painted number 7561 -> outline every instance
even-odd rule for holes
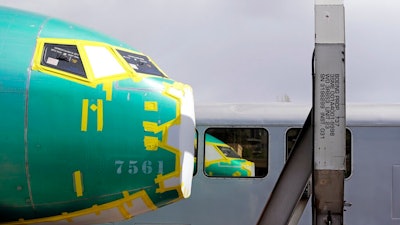
[[[116,174],[130,174],[134,175],[139,173],[147,175],[153,173],[153,172],[157,172],[157,174],[163,174],[163,161],[158,161],[155,163],[149,160],[146,160],[142,162],[134,160],[125,161],[121,160],[115,160]]]

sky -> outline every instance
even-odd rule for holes
[[[172,79],[192,85],[196,104],[213,103],[266,103],[286,100],[301,104],[312,104],[312,94],[311,59],[314,46],[314,0],[146,0],[18,0],[0,0],[0,5],[31,11],[66,20],[96,30],[125,42],[151,57]],[[400,103],[400,0],[344,0],[346,17],[346,99],[348,103]]]

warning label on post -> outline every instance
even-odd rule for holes
[[[314,155],[316,162],[315,169],[322,169],[345,170],[345,154],[345,117],[344,76],[338,73],[322,73],[315,77],[315,85],[314,108],[315,112],[314,119],[314,148],[315,150]]]
[[[320,137],[324,139],[327,135],[331,136],[335,136],[336,131],[336,127],[339,127],[340,119],[341,116],[336,112],[340,111],[341,106],[340,97],[340,74],[320,74],[319,91],[320,93],[319,98],[320,104],[319,104],[320,126],[321,124],[320,131]]]

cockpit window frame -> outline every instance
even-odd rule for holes
[[[167,76],[154,62],[149,56],[136,52],[130,51],[124,50],[126,49],[116,48],[117,55],[132,69],[137,73],[145,75],[149,75],[156,76],[160,77],[167,78]],[[148,63],[148,66],[152,67],[149,72],[142,72],[143,70],[139,68],[133,68],[134,65],[130,64],[127,58],[126,60],[125,57],[123,54],[124,53],[131,53],[132,55],[132,57],[136,57],[140,59],[141,60],[146,61],[143,63]]]
[[[33,60],[32,69],[38,71],[42,72],[85,85],[94,87],[101,83],[103,83],[112,80],[117,80],[131,78],[137,83],[147,76],[158,76],[149,74],[137,73],[116,50],[121,50],[127,52],[147,57],[152,64],[162,73],[164,78],[168,78],[165,74],[148,56],[133,50],[115,46],[100,42],[83,40],[54,38],[38,38]],[[82,63],[85,76],[81,74],[76,74],[71,71],[65,70],[56,66],[49,66],[48,63],[43,62],[45,51],[45,46],[51,44],[49,45],[72,46],[76,46],[78,53],[78,55]],[[85,46],[104,47],[115,59],[124,70],[122,73],[118,73],[105,76],[97,76],[95,75],[88,55],[85,48]]]
[[[83,65],[82,58],[77,45],[71,44],[46,43],[45,43],[44,43],[42,55],[41,60],[41,65],[47,67],[51,68],[58,71],[62,71],[73,74],[73,75],[87,79],[87,74]]]

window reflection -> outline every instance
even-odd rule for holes
[[[228,177],[262,177],[267,174],[268,152],[268,133],[265,129],[259,128],[211,128],[206,131],[205,138],[205,172],[207,176]]]

